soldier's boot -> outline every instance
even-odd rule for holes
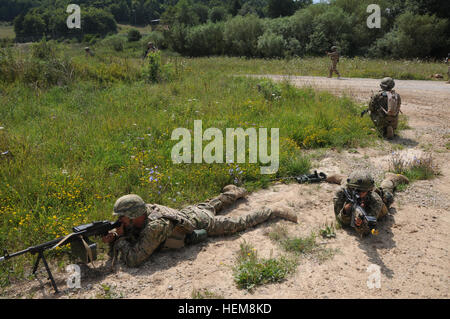
[[[390,173],[386,173],[385,176],[384,180],[382,181],[380,186],[381,190],[382,199],[388,209],[391,206],[394,201],[394,192],[397,186],[401,184],[409,184],[409,180],[406,176],[399,174]]]
[[[386,138],[389,139],[393,139],[394,137],[394,130],[392,126],[388,126],[386,129]]]
[[[331,174],[333,175],[328,175],[325,181],[329,183],[341,185],[343,178],[344,180],[346,176],[341,174]]]
[[[405,176],[401,174],[397,174],[389,172],[385,174],[385,177],[381,184],[381,188],[384,190],[384,189],[388,188],[392,191],[394,191],[397,186],[401,184],[409,184],[409,179]]]
[[[297,223],[297,216],[294,211],[290,208],[282,204],[276,203],[277,204],[272,204],[267,207],[271,210],[273,218],[274,217],[278,217],[292,222]]]
[[[244,197],[247,195],[247,191],[243,188],[238,187],[234,185],[228,185],[223,188],[223,192],[218,196],[208,201],[209,204],[214,207],[214,208],[216,212],[217,213],[226,208],[230,206],[239,199]]]
[[[388,214],[389,210],[387,205],[385,203],[384,205],[383,203],[382,208],[380,212],[380,214],[377,219],[378,220],[384,217]]]

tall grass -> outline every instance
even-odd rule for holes
[[[196,63],[200,68],[209,64],[214,61],[215,68],[222,71],[232,72],[236,74],[277,74],[301,76],[328,76],[328,72],[330,61],[328,57],[307,57],[287,59],[251,59],[231,57],[214,57],[212,58],[200,58],[196,59]],[[391,60],[371,59],[358,57],[352,58],[341,57],[340,61],[337,67],[342,77],[377,78],[391,77],[395,79],[412,80],[431,80],[430,75],[438,73],[445,74],[447,69],[445,63],[429,62],[418,60]]]

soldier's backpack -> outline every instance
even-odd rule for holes
[[[388,108],[386,114],[390,116],[396,116],[399,114],[400,110],[400,103],[398,94],[394,91],[392,90],[393,91],[388,91],[386,92],[387,96],[387,100]]]

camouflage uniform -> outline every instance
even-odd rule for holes
[[[157,49],[152,42],[149,42],[146,50],[144,54],[143,59],[145,59],[151,51],[152,52],[156,52],[157,50]]]
[[[336,218],[341,224],[347,226],[351,224],[351,220],[352,214],[344,210],[345,203],[348,203],[344,190],[357,189],[369,192],[362,200],[364,204],[364,208],[367,214],[374,217],[378,220],[387,215],[389,207],[391,206],[394,200],[394,193],[395,187],[402,183],[409,183],[408,179],[402,175],[390,173],[386,173],[385,179],[382,182],[380,188],[375,189],[373,180],[369,173],[361,171],[355,171],[347,177],[340,177],[337,179],[341,179],[341,187],[337,190],[333,199],[334,205],[334,210]],[[349,182],[354,180],[365,181],[369,180],[372,186],[358,187]],[[366,235],[370,230],[366,227],[359,228],[355,230],[362,235]]]
[[[112,248],[116,255],[120,253],[121,259],[130,267],[136,267],[143,263],[157,248],[180,248],[184,246],[184,240],[186,235],[196,230],[206,229],[208,235],[212,236],[221,235],[226,235],[241,231],[266,221],[272,217],[280,217],[296,222],[296,215],[290,211],[282,211],[276,208],[265,208],[259,211],[252,212],[244,216],[235,217],[221,216],[215,214],[245,195],[245,190],[232,185],[224,187],[224,192],[215,198],[204,203],[189,206],[180,210],[154,204],[145,204],[147,218],[144,226],[141,230],[133,228],[125,230],[125,234],[115,241]]]
[[[331,59],[331,64],[329,70],[329,76],[327,77],[331,78],[334,71],[338,76],[338,78],[340,78],[340,74],[337,69],[337,64],[339,61],[339,54],[336,47],[333,47],[331,48],[332,52],[327,52],[327,54]]]
[[[93,52],[91,51],[89,47],[85,47],[85,50],[86,56],[94,56]]]
[[[448,74],[448,79],[447,83],[450,83],[450,65],[448,65],[448,69],[447,76]],[[449,64],[450,58],[450,52],[445,60],[445,63],[448,64]]]
[[[374,124],[380,133],[385,137],[392,139],[394,136],[394,132],[398,126],[398,117],[399,111],[394,115],[387,114],[388,108],[388,103],[389,95],[392,96],[392,99],[395,99],[398,106],[398,110],[400,110],[401,102],[401,96],[392,89],[395,85],[394,81],[390,78],[383,79],[381,84],[382,90],[372,96],[369,103],[370,116]],[[388,83],[389,85],[383,84]]]

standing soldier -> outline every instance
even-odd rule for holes
[[[249,228],[266,221],[270,218],[279,217],[297,223],[297,216],[291,209],[283,205],[268,207],[239,217],[215,216],[218,212],[231,205],[238,199],[246,195],[245,189],[239,188],[234,185],[229,185],[223,188],[223,193],[205,203],[189,206],[179,210],[155,204],[147,204],[137,195],[132,194],[123,196],[115,202],[113,215],[118,215],[121,226],[103,237],[103,241],[111,245],[113,257],[113,262],[119,254],[121,259],[130,267],[136,267],[143,263],[157,248],[180,248],[191,241],[192,237],[206,235],[215,236],[232,234]]]
[[[446,59],[445,58],[445,63],[448,64],[448,69],[447,76],[448,74],[448,79],[447,83],[450,83],[450,63],[449,65],[450,59],[450,53],[448,53],[448,55]]]
[[[154,42],[148,42],[147,48],[144,54],[143,59],[145,59],[151,51],[152,52],[156,52],[157,50],[157,49],[153,43]]]
[[[397,128],[398,124],[398,116],[400,111],[401,103],[400,95],[393,90],[395,83],[393,79],[389,77],[387,77],[381,80],[380,86],[382,90],[372,96],[369,105],[370,116],[374,124],[383,136],[389,139],[394,139],[394,132]]]
[[[85,47],[85,52],[86,56],[94,56],[93,52],[91,51],[89,47]]]
[[[328,78],[331,78],[334,70],[338,76],[338,79],[340,79],[340,74],[337,69],[337,64],[339,61],[339,53],[337,52],[337,48],[336,46],[332,46],[331,48],[331,52],[326,52],[326,53],[331,59],[331,63],[329,71],[329,75]]]

